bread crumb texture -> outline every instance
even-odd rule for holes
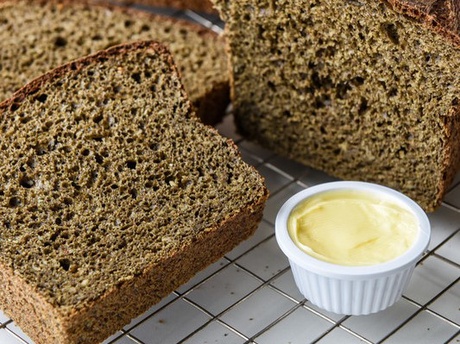
[[[173,258],[207,233],[243,212],[257,208],[266,197],[262,179],[255,170],[242,161],[233,145],[191,115],[190,106],[177,76],[168,59],[148,47],[118,54],[104,54],[72,64],[24,90],[16,98],[1,105],[0,133],[0,263],[10,269],[55,308],[72,313],[95,302],[109,291],[139,276],[159,262]],[[169,276],[160,270],[157,275],[166,280]],[[250,220],[247,226],[256,226]]]
[[[228,69],[224,42],[221,37],[206,28],[187,22],[152,14],[138,10],[109,6],[82,1],[49,1],[31,0],[10,1],[0,1],[0,38],[1,44],[0,77],[0,101],[4,100],[29,81],[55,67],[86,55],[118,44],[140,40],[155,40],[167,45],[179,67],[184,85],[191,100],[198,110],[203,109],[200,113],[208,123],[217,122],[223,114],[228,101]]]
[[[460,53],[459,48],[423,24],[396,12],[386,2],[361,0],[317,0],[301,1],[237,0],[231,1],[213,0],[226,19],[226,34],[229,41],[234,85],[232,90],[234,110],[238,127],[244,135],[281,154],[292,158],[341,178],[366,180],[387,185],[407,194],[429,211],[438,206],[457,169],[460,158],[460,119],[459,104],[460,82],[458,71],[460,67]]]

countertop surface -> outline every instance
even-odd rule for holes
[[[254,236],[240,245],[217,262],[198,274],[191,280],[104,342],[104,344],[203,343],[322,343],[399,343],[435,344],[440,343],[460,343],[460,173],[456,178],[441,207],[429,216],[432,227],[432,239],[427,253],[418,263],[410,283],[402,298],[393,306],[381,312],[366,316],[345,316],[326,312],[314,306],[299,293],[294,283],[288,261],[277,245],[274,234],[274,219],[281,204],[296,192],[316,184],[336,180],[330,176],[281,157],[241,138],[235,131],[232,118],[229,114],[217,127],[222,134],[236,140],[245,161],[255,166],[264,177],[271,194],[266,206],[263,220]],[[0,344],[33,344],[26,334],[10,319],[0,311]],[[171,12],[169,14],[199,21],[205,25],[218,31],[222,28],[218,21],[189,12]]]

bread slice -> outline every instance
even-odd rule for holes
[[[234,112],[238,128],[245,137],[255,140],[282,155],[287,156],[340,178],[365,180],[387,185],[403,192],[418,202],[426,211],[432,211],[439,205],[460,164],[460,80],[457,75],[460,68],[460,38],[458,6],[456,1],[378,0],[321,0],[277,2],[257,0],[241,0],[237,1],[213,0],[226,20],[225,28],[230,48],[233,79],[232,92]]]
[[[164,46],[151,42],[139,42],[114,47],[62,66],[31,82],[0,105],[0,286],[0,308],[8,315],[38,344],[68,344],[97,343],[110,335],[189,279],[197,272],[218,259],[255,231],[261,218],[267,195],[263,180],[254,168],[243,162],[234,143],[218,134],[216,130],[203,124],[194,114],[170,55]]]
[[[51,69],[72,60],[111,46],[130,41],[154,39],[167,45],[177,62],[183,78],[184,85],[202,120],[210,125],[221,121],[229,102],[229,78],[224,40],[218,34],[197,24],[148,13],[144,11],[76,0],[53,1],[29,0],[0,0],[0,47],[2,56],[0,70],[0,101],[6,99],[15,91],[29,81]]]

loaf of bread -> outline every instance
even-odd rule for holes
[[[100,342],[191,278],[194,274],[219,258],[253,233],[257,227],[268,195],[262,178],[254,168],[243,162],[234,143],[218,134],[216,130],[203,124],[194,114],[170,54],[163,46],[152,42],[138,42],[114,47],[62,66],[34,80],[0,105],[0,308],[16,322],[37,344],[86,344]]]
[[[0,45],[1,55],[0,78],[0,101],[9,97],[13,92],[32,79],[57,66],[93,52],[118,44],[131,41],[153,39],[167,45],[180,69],[185,87],[201,119],[209,125],[221,121],[229,102],[229,79],[224,40],[214,32],[199,25],[184,21],[176,20],[134,9],[123,9],[119,7],[76,0],[51,1],[35,0],[0,0]]]
[[[226,21],[225,28],[231,55],[233,105],[237,126],[245,137],[254,140],[282,155],[287,156],[340,178],[365,180],[387,185],[405,193],[419,203],[427,211],[432,211],[439,205],[460,163],[460,79],[456,76],[460,68],[460,15],[458,1],[390,0],[317,0],[276,2],[267,0],[213,0]]]

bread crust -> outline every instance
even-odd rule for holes
[[[456,0],[387,0],[389,5],[396,11],[420,22],[449,40],[456,45],[460,47],[460,3]]]

